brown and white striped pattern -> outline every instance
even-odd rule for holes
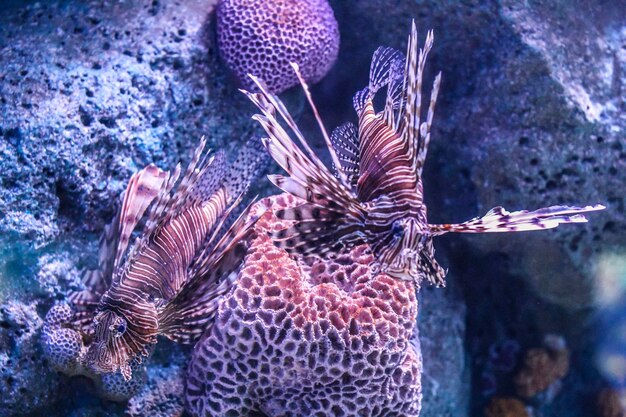
[[[205,323],[213,314],[217,299],[223,292],[206,294],[213,301],[200,305],[195,297],[176,298],[190,281],[203,283],[206,278],[218,283],[222,277],[212,251],[208,250],[232,209],[237,203],[264,159],[256,150],[245,148],[241,151],[239,159],[227,171],[225,156],[220,153],[210,158],[203,152],[205,144],[203,139],[184,175],[176,187],[179,167],[172,175],[160,175],[161,187],[158,193],[152,192],[151,197],[156,199],[148,218],[144,232],[130,251],[124,263],[114,271],[112,285],[101,298],[94,322],[94,340],[88,351],[88,365],[97,372],[121,371],[125,378],[130,378],[130,362],[148,354],[148,348],[156,342],[157,335],[162,334],[180,341],[191,341],[207,327],[192,327]],[[176,328],[176,334],[167,333],[172,328],[167,321],[177,320],[185,309],[192,309],[199,319],[183,328]],[[149,203],[136,207],[128,207],[121,213],[136,222]],[[222,245],[219,257],[229,259],[230,246]],[[241,240],[251,226],[247,223],[239,229]],[[130,180],[129,190],[136,190],[136,181]],[[123,248],[116,251],[120,260],[124,252]],[[233,260],[229,269],[234,269],[237,261]],[[175,298],[176,306],[167,306]],[[244,171],[246,178],[241,178],[240,173]],[[186,333],[195,335],[186,339]],[[194,294],[197,298],[203,294]]]
[[[417,29],[413,22],[403,71],[401,61],[402,54],[389,48],[377,48],[372,61],[369,85],[354,96],[353,103],[358,116],[358,138],[352,140],[349,128],[341,128],[329,139],[310,96],[308,87],[294,66],[329,149],[337,175],[333,176],[315,155],[281,101],[267,89],[262,81],[251,76],[262,93],[252,94],[244,91],[261,112],[253,117],[264,127],[268,137],[264,141],[267,151],[290,176],[272,175],[269,179],[280,188],[307,202],[299,207],[277,211],[278,217],[297,221],[293,226],[272,235],[277,245],[297,253],[335,253],[343,248],[363,243],[370,245],[380,270],[400,279],[412,280],[417,284],[424,279],[436,285],[444,285],[445,270],[435,261],[432,237],[449,232],[483,233],[487,232],[537,230],[554,227],[563,223],[576,223],[586,221],[581,213],[604,209],[601,205],[582,207],[555,206],[530,212],[524,211],[509,213],[501,208],[492,209],[485,217],[458,224],[429,225],[423,198],[422,172],[428,149],[436,102],[441,81],[441,73],[435,77],[426,116],[422,122],[423,79],[426,61],[434,40],[433,32],[429,30],[423,50],[418,47]],[[387,91],[384,110],[377,112],[373,104],[376,93],[384,87]],[[306,154],[295,144],[279,122],[276,113],[284,120],[305,150]]]

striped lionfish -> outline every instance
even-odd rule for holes
[[[433,43],[433,32],[429,30],[423,50],[419,48],[416,28],[413,22],[406,56],[393,48],[380,47],[374,53],[370,69],[369,85],[354,96],[353,103],[358,116],[358,126],[348,123],[336,128],[330,137],[325,130],[308,88],[296,64],[292,64],[316,119],[330,153],[335,170],[335,175],[318,159],[281,101],[269,91],[264,82],[256,77],[250,76],[259,89],[259,93],[244,92],[261,111],[253,117],[261,123],[268,136],[262,141],[269,153],[290,176],[270,175],[270,180],[281,189],[305,201],[300,207],[278,211],[277,216],[297,222],[291,228],[272,234],[276,244],[293,253],[335,255],[341,248],[367,243],[376,258],[375,269],[397,278],[414,281],[417,287],[423,278],[436,285],[444,285],[445,272],[434,258],[433,237],[450,232],[473,233],[508,232],[549,229],[564,223],[587,222],[582,213],[604,209],[601,205],[579,207],[553,206],[532,211],[525,210],[510,212],[496,206],[484,215],[459,224],[430,224],[427,220],[427,211],[423,198],[422,172],[428,148],[436,101],[441,80],[441,72],[435,77],[425,121],[421,119],[422,109],[422,81],[426,60]],[[386,87],[384,110],[376,112],[374,104],[375,95]],[[306,152],[296,145],[278,121],[277,112],[293,132]]]
[[[215,313],[220,296],[230,288],[231,281],[226,277],[235,270],[242,259],[256,218],[247,217],[247,208],[226,232],[221,232],[227,219],[266,160],[262,147],[251,142],[240,153],[236,161],[229,167],[223,151],[211,156],[204,152],[205,142],[203,138],[184,175],[173,191],[180,175],[180,164],[173,172],[163,171],[151,164],[132,176],[126,190],[120,212],[106,229],[101,242],[99,268],[86,276],[85,283],[88,290],[72,294],[70,298],[75,310],[75,321],[92,340],[86,355],[87,365],[97,373],[120,371],[126,380],[131,378],[131,363],[146,355],[159,334],[181,343],[194,343],[206,329]],[[145,227],[132,247],[128,249],[131,234],[150,205]]]

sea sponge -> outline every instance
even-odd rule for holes
[[[544,340],[545,348],[535,348],[527,351],[524,360],[524,365],[514,379],[518,395],[523,398],[530,398],[551,388],[559,385],[560,379],[566,375],[569,369],[569,351],[566,346],[565,342],[561,337],[553,335],[547,335]]]
[[[493,397],[485,410],[485,417],[531,417],[531,415],[523,402],[513,398]]]
[[[332,10],[327,0],[269,0],[260,2],[256,0],[221,0],[217,7],[217,23],[218,45],[221,56],[245,89],[256,89],[247,75],[252,74],[264,80],[272,91],[277,94],[297,84],[298,80],[289,63],[294,62],[298,64],[305,79],[312,84],[322,79],[330,69],[337,58],[339,47],[339,29]]]
[[[618,390],[609,388],[605,388],[599,393],[598,400],[598,409],[600,417],[626,417],[626,390]]]
[[[421,355],[411,343],[417,310],[415,289],[412,283],[373,273],[370,267],[372,256],[362,245],[332,260],[325,260],[315,257],[291,259],[285,250],[274,246],[267,232],[287,227],[289,222],[278,220],[271,210],[298,205],[295,198],[284,194],[263,200],[252,209],[269,208],[256,225],[258,236],[253,241],[234,288],[222,301],[213,327],[196,346],[189,366],[186,391],[187,408],[195,416],[239,416],[259,412],[272,416],[418,416],[421,402]]]

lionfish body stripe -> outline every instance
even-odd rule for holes
[[[369,85],[354,96],[353,102],[358,118],[358,126],[343,124],[333,131],[329,140],[307,86],[294,63],[294,69],[319,125],[332,158],[335,175],[317,158],[280,99],[269,91],[262,80],[251,76],[261,93],[244,92],[261,112],[254,116],[268,134],[263,143],[271,156],[290,176],[271,175],[270,180],[281,189],[303,200],[303,204],[298,207],[277,211],[278,217],[298,221],[289,228],[273,233],[272,237],[277,245],[295,253],[331,254],[364,242],[370,246],[380,271],[397,278],[414,281],[417,287],[423,279],[437,285],[444,285],[445,272],[435,259],[432,237],[450,232],[477,233],[540,230],[566,223],[586,222],[583,213],[604,209],[601,205],[581,207],[555,206],[537,210],[508,212],[500,207],[490,210],[485,216],[458,224],[429,224],[423,197],[422,173],[429,145],[432,125],[441,79],[441,72],[435,76],[425,117],[422,117],[423,79],[426,61],[434,40],[433,32],[429,31],[423,48],[419,49],[416,26],[413,21],[406,55],[387,47],[377,48],[371,63]],[[385,108],[377,113],[374,106],[374,96],[384,88],[386,92]],[[285,121],[305,152],[300,149],[279,122],[278,117]]]
[[[91,315],[93,340],[87,353],[87,363],[95,372],[114,372],[119,370],[127,380],[131,377],[131,362],[149,354],[149,349],[157,340],[159,334],[181,342],[192,343],[205,331],[215,313],[218,298],[233,285],[229,273],[235,270],[243,258],[241,250],[235,251],[236,245],[245,246],[255,221],[236,221],[224,233],[223,226],[265,161],[260,145],[251,140],[240,153],[236,161],[229,167],[222,152],[210,157],[204,152],[205,142],[203,138],[182,178],[178,182],[179,166],[171,173],[162,171],[152,165],[136,174],[129,182],[120,214],[114,222],[110,238],[111,244],[101,245],[109,254],[116,248],[110,282],[106,291],[102,291],[97,307]],[[150,204],[145,228],[133,246],[127,250],[130,235]],[[86,299],[93,305],[94,294],[77,296],[75,300]],[[193,320],[183,321],[187,311],[193,311]],[[194,291],[185,290],[185,286],[193,286]],[[98,275],[102,281],[102,271]]]

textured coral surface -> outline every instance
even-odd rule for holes
[[[336,60],[339,48],[339,29],[332,10],[327,0],[269,0],[261,2],[254,0],[221,0],[217,6],[218,42],[220,54],[243,86],[249,89],[255,87],[247,75],[252,74],[264,80],[275,93],[279,93],[299,83],[289,63],[294,62],[298,64],[305,79],[312,83],[318,82],[329,70]]]
[[[421,394],[421,356],[410,342],[417,310],[415,291],[411,283],[393,279],[383,275],[372,275],[370,268],[371,257],[362,246],[329,262],[313,257],[304,260],[290,258],[284,250],[276,248],[264,232],[286,228],[286,223],[278,220],[268,211],[256,226],[261,235],[255,239],[240,273],[237,285],[222,303],[214,327],[196,347],[189,368],[187,395],[188,408],[195,416],[242,416],[256,410],[270,416],[417,416],[420,408]],[[296,205],[294,198],[282,195],[264,200],[260,204],[271,204],[275,208]]]

